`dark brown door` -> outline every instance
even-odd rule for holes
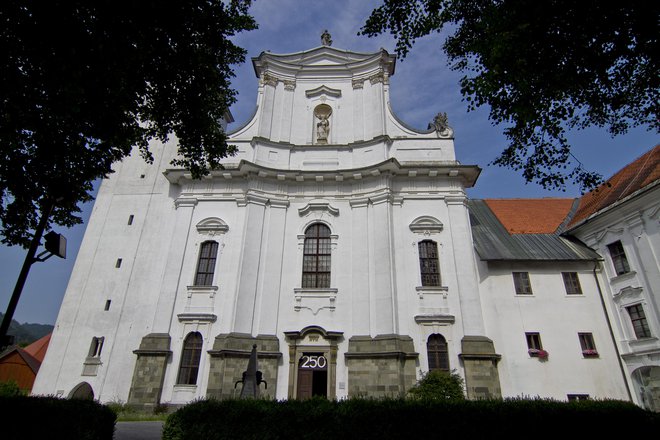
[[[298,376],[297,399],[306,399],[312,397],[313,387],[313,371],[310,369],[299,368],[298,372]]]

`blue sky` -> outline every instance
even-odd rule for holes
[[[424,129],[437,112],[446,112],[454,130],[457,159],[462,163],[479,165],[483,170],[475,188],[468,190],[469,197],[477,198],[548,197],[579,197],[578,188],[568,187],[565,192],[544,190],[534,184],[526,184],[518,173],[488,165],[506,145],[501,128],[490,125],[487,108],[468,113],[457,83],[461,75],[449,69],[441,49],[442,35],[436,34],[418,41],[405,60],[397,60],[395,73],[390,82],[391,105],[394,111],[407,124]],[[236,122],[228,128],[236,127],[246,121],[255,109],[257,82],[250,59],[266,49],[276,53],[291,53],[319,46],[321,34],[325,28],[331,33],[334,47],[361,52],[374,52],[382,47],[393,54],[394,40],[386,35],[374,39],[356,35],[377,1],[257,0],[251,9],[260,29],[236,37],[234,42],[248,50],[248,61],[235,69],[237,76],[232,82],[238,91],[238,101],[231,109]],[[68,240],[68,257],[65,261],[54,257],[45,262],[34,264],[14,317],[20,322],[54,323],[85,228],[84,224],[68,230],[56,227],[56,231],[64,233]],[[569,138],[574,148],[573,152],[587,169],[597,171],[607,178],[658,143],[658,134],[637,128],[626,135],[612,139],[605,130],[590,129],[579,132],[571,132]],[[0,247],[0,311],[5,311],[25,254],[24,249]],[[93,206],[89,204],[83,208],[85,222]]]

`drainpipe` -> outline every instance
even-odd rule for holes
[[[603,309],[609,331],[615,350],[620,369],[623,377],[627,392],[629,400],[634,403],[631,392],[627,377],[625,368],[623,364],[616,340],[611,323],[610,318],[607,311],[605,302],[603,294],[597,275],[597,269],[600,265],[600,261],[596,260],[595,265],[593,269],[593,273],[601,301],[601,305]]]

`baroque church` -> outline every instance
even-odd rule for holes
[[[658,210],[658,147],[620,183],[589,199],[467,200],[466,189],[476,185],[481,169],[456,161],[453,133],[443,113],[425,131],[411,128],[391,111],[388,79],[395,73],[395,57],[386,51],[360,53],[334,48],[326,40],[322,46],[291,54],[262,53],[251,61],[259,81],[256,112],[229,136],[238,153],[223,160],[224,168],[195,181],[187,170],[170,167],[177,143],[151,144],[155,164],[149,166],[136,154],[115,165],[116,172],[102,182],[45,358],[32,393],[90,397],[148,407],[161,404],[179,406],[198,398],[237,398],[252,347],[256,344],[261,375],[260,395],[276,399],[374,397],[392,397],[404,395],[427,370],[455,371],[464,378],[468,398],[539,396],[563,400],[598,398],[628,399],[648,408],[660,408],[660,353],[658,311]]]

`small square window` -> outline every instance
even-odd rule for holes
[[[116,266],[114,267],[119,268],[120,268],[122,263],[122,259],[120,258],[118,258],[116,262]]]
[[[531,286],[530,278],[528,272],[512,272],[513,276],[515,289],[517,295],[529,295],[533,294]]]
[[[615,242],[607,245],[608,250],[613,263],[616,275],[621,275],[630,272],[630,267],[622,244],[619,240]]]
[[[568,394],[567,397],[568,401],[571,402],[580,401],[589,400],[589,395],[587,394]]]
[[[528,354],[532,357],[538,357],[542,359],[547,358],[548,354],[543,348],[541,342],[540,333],[536,332],[529,332],[525,333],[528,350]]]
[[[651,334],[645,314],[644,310],[641,304],[637,304],[632,306],[626,307],[626,309],[630,317],[634,332],[637,339],[650,338]]]
[[[578,333],[579,340],[582,351],[583,357],[598,357],[598,355],[592,333]]]
[[[581,286],[579,280],[577,272],[562,272],[562,275],[567,295],[578,295],[582,294]]]

